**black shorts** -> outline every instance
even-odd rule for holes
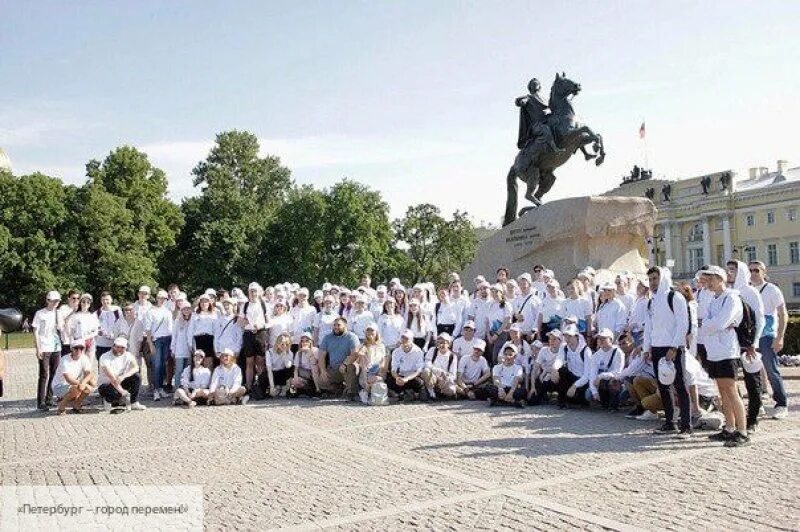
[[[258,356],[264,357],[265,355],[268,343],[268,333],[266,329],[263,329],[259,331],[244,331],[242,341],[241,357],[248,358]]]
[[[711,379],[720,379],[724,378],[731,379],[736,379],[738,364],[738,359],[724,359],[726,360],[716,361],[706,360],[706,369]]]

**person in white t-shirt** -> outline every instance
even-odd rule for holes
[[[539,405],[548,401],[550,392],[558,392],[558,386],[560,375],[559,371],[564,364],[563,353],[561,348],[563,337],[562,333],[558,328],[548,332],[548,345],[540,349],[531,372],[531,388],[528,398],[528,404]]]
[[[391,356],[391,375],[387,380],[388,388],[396,393],[401,400],[406,399],[413,400],[422,389],[424,385],[421,375],[425,365],[424,353],[414,342],[414,334],[411,330],[407,330],[402,333],[400,346],[394,350]]]
[[[592,354],[589,372],[589,388],[591,396],[595,401],[599,401],[604,408],[615,411],[619,408],[619,397],[622,386],[621,374],[625,365],[625,355],[619,347],[613,342],[614,334],[609,328],[604,328],[597,332],[597,350]]]
[[[134,356],[127,351],[128,343],[127,339],[121,337],[114,340],[112,350],[103,355],[99,361],[99,383],[98,392],[104,402],[104,410],[108,411],[123,408],[127,410],[145,410],[145,407],[138,402],[138,396],[141,383],[141,378],[139,374],[139,367]]]
[[[60,331],[62,324],[57,308],[60,302],[60,294],[56,291],[49,291],[46,296],[46,307],[39,310],[35,313],[32,323],[35,345],[35,351],[38,362],[37,409],[47,411],[52,404],[52,381],[60,361],[61,347]]]
[[[101,293],[100,300],[101,306],[96,312],[99,324],[99,329],[96,341],[97,342],[96,355],[98,359],[103,354],[110,350],[116,336],[114,335],[115,323],[122,318],[122,312],[119,306],[113,304],[113,299],[109,291],[105,291]]]
[[[249,397],[246,393],[246,389],[242,385],[242,373],[240,367],[236,364],[233,352],[229,349],[223,349],[220,360],[221,364],[214,370],[209,387],[209,404],[220,405],[225,405],[234,404],[239,402],[244,405],[249,401]]]
[[[490,384],[491,372],[486,359],[483,355],[486,345],[485,341],[478,339],[474,339],[474,341],[470,341],[471,353],[460,357],[458,362],[457,385],[458,394],[473,400],[485,400],[488,396],[487,384]]]
[[[290,380],[294,377],[293,360],[294,357],[291,351],[291,334],[287,331],[279,334],[274,340],[274,344],[267,353],[264,370],[258,378],[256,385],[261,389],[261,394],[265,399],[282,396],[287,390]]]
[[[456,354],[459,359],[472,355],[474,343],[479,339],[475,337],[475,324],[473,320],[467,320],[462,327],[462,335],[454,340],[453,343],[452,349]]]
[[[312,397],[319,396],[321,393],[318,383],[321,378],[318,363],[318,356],[317,349],[313,345],[313,334],[309,331],[303,331],[300,336],[297,352],[295,353],[293,362],[294,374],[290,382],[287,396],[292,397],[297,397],[300,393],[304,393]]]
[[[100,324],[96,314],[90,310],[93,300],[91,294],[85,293],[80,296],[78,309],[70,316],[69,325],[70,330],[69,334],[73,341],[78,340],[83,341],[86,346],[86,353],[89,358],[94,360],[96,351],[96,339],[100,331]]]
[[[488,388],[489,406],[494,406],[498,404],[512,404],[519,409],[524,407],[523,401],[525,398],[526,392],[524,386],[524,373],[523,368],[513,362],[518,351],[515,345],[506,343],[502,351],[503,355],[503,360],[493,368],[492,373],[493,383],[486,388]]]
[[[72,406],[74,413],[82,413],[82,402],[92,391],[96,385],[96,380],[92,368],[92,363],[85,354],[85,345],[79,341],[75,341],[71,347],[71,354],[61,358],[52,383],[53,395],[60,398],[57,411],[59,415],[65,414],[67,407]]]
[[[202,350],[196,350],[192,355],[193,360],[191,365],[183,369],[180,378],[180,387],[177,388],[175,394],[175,405],[185,405],[192,408],[200,404],[207,404],[209,395],[209,389],[211,378],[211,371],[203,365],[205,354]]]
[[[454,397],[456,393],[456,382],[458,357],[451,351],[452,337],[445,332],[438,335],[434,346],[427,353],[425,359],[425,368],[422,373],[422,377],[425,384],[429,399],[435,399],[438,393],[447,397]]]

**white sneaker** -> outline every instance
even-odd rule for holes
[[[153,391],[153,401],[159,401],[161,397],[159,391],[157,389]]]
[[[130,411],[131,409],[131,399],[130,394],[131,393],[127,392],[123,395],[124,403],[126,404],[124,404],[126,411]]]
[[[766,411],[764,407],[762,406],[759,411],[758,416],[761,417],[765,417],[766,415]]]
[[[138,402],[131,403],[129,409],[131,410],[142,411],[148,409],[143,405],[137,401]]]
[[[107,401],[104,398],[103,403],[103,410],[101,410],[105,413],[110,413],[112,407],[111,403]]]
[[[427,391],[430,399],[436,399],[436,394],[434,388],[428,386]]]
[[[784,406],[777,406],[774,410],[772,418],[778,420],[786,419],[788,416],[788,407]]]
[[[243,405],[247,405],[248,403],[250,398],[249,395],[244,395],[241,399],[241,404]]]
[[[362,389],[359,393],[359,397],[362,403],[365,404],[369,405],[370,403],[369,399],[369,395],[366,390]]]
[[[660,419],[659,418],[658,414],[652,412],[648,410],[642,414],[636,417],[637,420],[647,421]]]

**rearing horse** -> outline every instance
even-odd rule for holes
[[[555,182],[554,169],[564,164],[580,148],[587,160],[594,158],[597,166],[603,163],[605,154],[602,137],[594,132],[587,126],[577,123],[574,119],[575,113],[570,99],[581,91],[581,86],[569,79],[563,74],[557,74],[550,93],[549,106],[551,113],[547,118],[547,123],[551,128],[556,143],[562,151],[555,152],[531,142],[520,150],[507,176],[507,199],[504,226],[516,220],[517,214],[518,191],[517,178],[526,183],[525,197],[535,205],[520,210],[519,216],[541,204],[543,195],[548,192]],[[592,143],[593,154],[588,153],[584,147]],[[532,155],[525,150],[539,150]],[[524,168],[524,161],[533,161]]]

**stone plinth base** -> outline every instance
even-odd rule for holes
[[[642,276],[646,271],[646,263],[639,251],[644,245],[645,239],[651,236],[656,216],[656,209],[653,203],[645,198],[597,196],[572,198],[550,202],[530,211],[514,222],[499,230],[481,244],[474,261],[465,270],[463,279],[467,287],[472,288],[472,279],[479,274],[485,275],[490,282],[494,280],[494,273],[501,265],[509,268],[513,276],[532,269],[535,264],[542,264],[553,270],[562,284],[570,279],[586,266],[605,271],[599,280],[624,270]]]

